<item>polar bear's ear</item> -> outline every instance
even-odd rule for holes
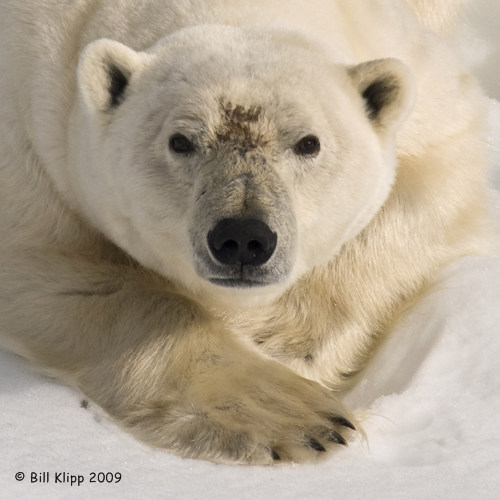
[[[106,39],[101,39],[89,44],[83,51],[80,57],[77,73],[78,85],[81,95],[88,108],[103,112],[118,107],[124,99],[126,90],[132,75],[144,68],[148,56],[144,53],[138,52],[118,42]]]
[[[393,134],[402,124],[409,114],[413,106],[415,97],[415,86],[412,74],[407,66],[397,59],[388,58],[366,62],[349,68],[348,72],[355,86],[365,102],[365,107],[367,115],[372,124],[379,134]]]

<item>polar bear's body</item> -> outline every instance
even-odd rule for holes
[[[432,3],[441,16],[427,21],[419,3],[381,0],[252,1],[152,0],[133,2],[78,0],[62,8],[56,0],[6,0],[0,9],[0,330],[3,344],[80,389],[143,440],[181,454],[221,461],[267,463],[277,459],[300,460],[324,451],[330,442],[344,444],[343,432],[353,427],[344,408],[325,387],[339,391],[348,388],[382,340],[393,317],[441,267],[458,256],[485,251],[483,147],[481,141],[481,94],[438,35],[425,30],[410,9],[421,14],[422,21],[437,26],[448,15],[438,1]]]

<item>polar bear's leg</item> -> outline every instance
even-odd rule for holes
[[[351,418],[331,392],[314,382],[305,379],[244,343],[195,304],[165,287],[165,283],[146,272],[115,264],[96,264],[74,255],[65,256],[62,252],[38,249],[18,249],[14,255],[3,256],[0,277],[5,286],[0,297],[0,328],[10,333],[10,342],[34,361],[53,368],[56,375],[79,388],[83,393],[101,406],[119,423],[150,444],[169,449],[183,456],[204,458],[222,462],[271,463],[277,459],[300,461],[319,455],[333,445],[344,444],[353,426],[347,418]]]

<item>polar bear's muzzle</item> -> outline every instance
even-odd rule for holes
[[[265,269],[265,265],[272,257],[277,247],[278,235],[262,220],[255,218],[224,218],[218,221],[215,225],[207,234],[207,245],[212,258],[217,263],[213,268],[214,274],[208,280],[214,284],[227,287],[241,287],[264,286],[275,281],[276,277],[272,277],[273,273]]]
[[[295,218],[286,192],[277,180],[263,179],[258,183],[252,175],[248,173],[225,182],[213,176],[211,185],[203,188],[206,192],[200,199],[193,220],[190,236],[193,253],[193,263],[198,276],[218,286],[243,288],[269,286],[286,281],[294,264],[297,238],[297,227]]]
[[[277,245],[277,234],[270,229],[266,223],[261,220],[253,218],[244,219],[236,218],[226,218],[219,221],[207,236],[208,247],[214,259],[223,266],[227,266],[229,274],[234,276],[235,267],[238,275],[232,278],[212,278],[210,282],[222,286],[252,286],[263,284],[251,279],[252,267],[262,266],[272,257]]]
[[[209,231],[207,238],[208,246],[213,257],[220,263],[224,265],[243,267],[244,266],[259,266],[265,263],[270,259],[276,248],[277,242],[277,234],[270,229],[266,223],[261,220],[252,218],[248,219],[226,218],[219,221],[211,231]]]

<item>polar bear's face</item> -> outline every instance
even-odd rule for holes
[[[268,300],[313,267],[327,263],[344,243],[362,230],[384,203],[393,181],[395,169],[394,134],[410,110],[413,84],[405,67],[395,60],[381,60],[350,67],[337,66],[309,42],[285,33],[272,34],[219,26],[188,29],[166,38],[147,52],[137,52],[117,42],[102,39],[86,47],[79,64],[79,101],[73,114],[71,134],[76,197],[86,216],[110,238],[144,264],[192,291],[229,304],[242,297],[247,301],[254,297]]]

